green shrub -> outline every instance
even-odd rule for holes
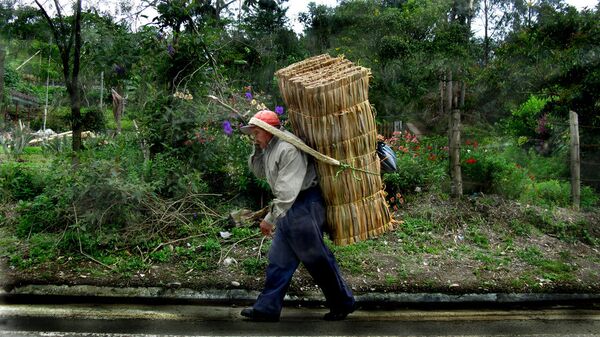
[[[30,163],[8,162],[0,164],[0,189],[5,197],[15,200],[23,200],[27,201],[33,199],[43,191],[45,184],[44,182],[46,169],[38,165]]]
[[[56,250],[55,248],[57,239],[54,235],[42,234],[37,234],[32,236],[29,242],[29,257],[37,264],[46,262],[52,260],[56,257]]]
[[[157,251],[153,252],[149,255],[152,260],[158,262],[168,262],[173,256],[173,251],[167,247],[163,247],[163,248]]]
[[[383,176],[383,181],[389,194],[413,192],[416,187],[424,186],[425,177],[420,169],[418,161],[410,160],[397,160],[397,172],[389,173],[385,173]]]
[[[202,245],[202,250],[212,256],[214,254],[217,252],[220,252],[221,246],[218,240],[217,240],[213,238],[208,238]]]
[[[45,194],[37,196],[33,201],[19,204],[18,211],[20,215],[18,219],[17,230],[18,237],[23,238],[32,233],[40,233],[46,231],[56,231],[63,227],[60,215],[62,210],[57,201]]]
[[[53,260],[57,257],[56,243],[58,239],[55,235],[45,234],[34,234],[27,240],[23,240],[24,246],[28,249],[11,251],[9,255],[10,265],[23,269],[29,268],[33,266]]]
[[[246,195],[261,195],[256,191],[265,191],[256,182],[247,165],[247,159],[252,149],[252,144],[246,136],[227,136],[221,128],[214,128],[208,127],[197,132],[189,146],[178,150],[177,156],[183,159],[182,154],[186,154],[185,157],[189,166],[200,171],[209,185],[211,192],[232,196],[240,193]]]
[[[522,136],[536,138],[540,133],[538,129],[538,121],[541,116],[543,110],[547,103],[552,101],[552,98],[534,96],[536,95],[531,95],[528,100],[516,109],[511,112],[511,116],[505,121],[507,130],[511,134],[517,137]]]
[[[550,181],[535,182],[531,183],[522,194],[521,201],[531,204],[549,207],[553,206],[566,207],[570,204],[570,186],[566,183],[561,182],[557,180],[548,180]]]
[[[444,144],[444,138],[427,138],[417,139],[417,137],[407,132],[403,134],[396,134],[385,142],[397,153],[397,168],[396,172],[383,174],[383,178],[388,194],[394,196],[398,193],[405,194],[413,191],[418,187],[424,190],[439,187],[444,180],[447,179],[447,148]]]
[[[46,186],[43,193],[30,202],[23,203],[18,212],[19,233],[23,235],[27,232],[55,231],[64,229],[68,224],[79,223],[82,228],[93,233],[96,228],[106,225],[121,227],[139,222],[146,217],[146,209],[141,203],[153,197],[151,187],[140,179],[138,162],[128,156],[127,148],[115,146],[109,149],[96,149],[89,151],[83,151],[80,155],[80,161],[77,171],[71,170],[71,160],[66,156],[60,157],[52,163],[48,174],[45,178]]]
[[[74,184],[73,195],[80,220],[95,227],[110,224],[120,227],[125,227],[131,224],[141,223],[145,216],[144,202],[153,197],[151,186],[138,178],[133,170],[129,170],[118,162],[103,160],[98,160],[80,165],[78,175]]]
[[[461,168],[462,172],[464,193],[472,193],[476,192],[491,193],[496,193],[511,198],[518,198],[521,193],[524,189],[526,184],[529,180],[526,171],[515,164],[508,161],[493,151],[478,150],[474,150],[461,155]]]
[[[552,180],[530,183],[521,196],[521,202],[548,207],[569,207],[572,205],[571,192],[571,183],[564,181]],[[582,186],[581,191],[580,206],[584,209],[590,209],[596,206],[599,200],[598,194],[594,192],[594,190],[588,186]]]
[[[54,132],[59,133],[69,131],[72,129],[71,124],[71,111],[70,107],[66,106],[62,106],[58,107],[51,107],[48,112],[46,120],[46,129],[52,129]],[[42,117],[32,120],[30,126],[34,130],[39,130],[43,128],[43,115]]]
[[[106,120],[104,115],[102,111],[98,108],[85,108],[80,110],[83,118],[83,123],[85,131],[103,132],[106,131]]]
[[[161,196],[172,197],[183,194],[183,193],[188,187],[185,177],[186,176],[185,163],[172,156],[167,153],[159,153],[151,160],[146,163],[144,169],[145,181],[151,184],[156,192]],[[188,182],[197,189],[201,190],[203,189],[193,182],[188,178]]]
[[[541,155],[532,149],[527,150],[513,143],[512,143],[503,151],[502,155],[507,161],[514,162],[524,169],[528,171],[530,175],[536,178],[545,180],[550,179],[564,179],[569,177],[568,152],[566,147],[560,149],[552,153],[552,155],[546,156]]]

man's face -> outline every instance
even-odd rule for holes
[[[255,143],[259,145],[262,149],[265,149],[273,136],[272,134],[258,127],[253,127],[252,129],[252,133],[254,140]]]

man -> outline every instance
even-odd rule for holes
[[[324,315],[324,320],[343,320],[355,309],[355,302],[351,292],[342,278],[334,256],[325,244],[323,238],[323,227],[326,220],[324,201],[319,187],[314,163],[304,153],[289,143],[253,124],[241,128],[242,133],[253,135],[255,143],[254,151],[249,160],[249,166],[256,176],[267,180],[274,197],[267,214],[259,226],[263,235],[268,236],[273,234],[276,226],[276,230],[268,256],[269,260],[264,288],[253,307],[244,309],[240,314],[254,321],[279,321],[284,298],[294,273],[301,261],[324,293],[330,312]],[[274,127],[280,127],[280,120],[275,112],[264,110],[257,113],[254,117]]]

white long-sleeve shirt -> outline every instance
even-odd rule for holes
[[[315,168],[312,159],[308,158],[306,154],[291,144],[274,136],[264,150],[256,146],[253,153],[248,160],[249,166],[253,173],[259,178],[266,179],[274,196],[269,208],[269,213],[265,216],[264,220],[271,224],[276,224],[277,220],[285,215],[286,211],[291,208],[298,195],[301,191],[313,186],[317,186],[317,177]]]

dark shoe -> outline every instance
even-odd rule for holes
[[[263,313],[260,312],[252,308],[246,308],[241,311],[241,315],[247,318],[252,321],[261,322],[278,322],[279,320],[279,316],[270,315]]]
[[[344,320],[348,315],[356,310],[356,305],[353,305],[352,307],[344,309],[345,310],[332,310],[324,315],[323,319],[327,321],[337,321]]]

